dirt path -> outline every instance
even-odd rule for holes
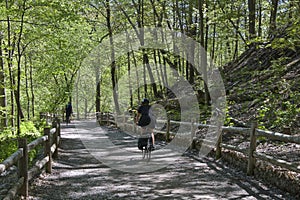
[[[196,160],[188,156],[181,156],[173,163],[163,168],[147,173],[131,173],[113,169],[105,165],[92,155],[91,149],[87,150],[85,142],[82,137],[88,139],[91,135],[82,135],[88,132],[76,124],[70,126],[62,129],[62,139],[59,154],[59,158],[53,163],[53,173],[44,175],[37,179],[31,184],[29,194],[31,199],[65,199],[132,199],[136,200],[141,199],[241,199],[294,199],[274,188],[271,188],[243,174],[224,167],[221,163],[216,162],[208,158],[203,158]],[[99,128],[102,134],[97,135],[102,137],[105,135],[123,148],[131,149],[132,153],[130,156],[135,155],[136,157],[127,160],[141,160],[140,152],[136,148],[136,140],[118,132],[113,129],[107,129]],[[155,153],[153,157],[155,163]]]

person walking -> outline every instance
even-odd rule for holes
[[[71,114],[73,113],[72,109],[72,105],[71,102],[68,102],[67,106],[66,107],[66,124],[71,123],[70,118]]]

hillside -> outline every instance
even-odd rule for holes
[[[255,118],[259,121],[260,128],[272,129],[278,131],[290,130],[294,134],[299,133],[300,117],[300,47],[290,45],[278,45],[278,41],[282,41],[285,39],[276,39],[271,43],[254,48],[251,48],[245,52],[235,61],[230,63],[223,68],[224,80],[228,98],[229,114],[233,121],[240,121],[247,124]]]

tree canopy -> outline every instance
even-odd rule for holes
[[[34,120],[40,112],[56,112],[61,113],[68,101],[72,101],[76,108],[74,112],[81,113],[100,111],[111,111],[111,104],[119,111],[118,81],[125,77],[128,82],[128,107],[134,107],[145,97],[155,100],[172,98],[167,82],[174,79],[176,73],[187,80],[197,92],[197,99],[205,106],[211,103],[207,81],[207,74],[215,68],[221,69],[229,63],[239,60],[243,53],[251,48],[258,49],[264,47],[276,49],[289,49],[296,52],[299,45],[299,16],[300,6],[298,1],[260,1],[250,0],[246,1],[202,0],[125,0],[79,0],[75,1],[59,0],[5,0],[0,2],[0,99],[1,127],[16,127],[20,130],[20,121],[25,120]],[[140,49],[115,58],[115,53],[119,47],[115,45],[117,38],[113,36],[133,30],[140,36],[139,41],[141,45],[147,39],[142,30],[143,27],[162,28],[184,34],[201,44],[206,53],[200,62],[205,66],[200,74],[188,60],[194,53],[195,48],[177,55],[158,49]],[[113,61],[105,68],[100,68],[97,61],[86,60],[91,54],[95,48],[107,48],[107,59]],[[208,64],[211,58],[214,63],[214,67]],[[130,38],[122,43],[130,45]],[[108,40],[109,46],[101,46]],[[138,86],[136,90],[131,89],[134,84]],[[164,40],[163,36],[155,33],[159,37]],[[139,65],[144,67],[139,71]],[[196,56],[191,60],[198,60]]]

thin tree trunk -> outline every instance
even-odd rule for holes
[[[107,26],[109,34],[110,40],[110,48],[111,54],[110,52],[111,62],[111,77],[113,93],[113,97],[114,101],[115,109],[118,115],[120,113],[120,109],[119,107],[117,90],[116,77],[116,65],[114,47],[113,32],[111,24],[111,13],[110,4],[110,0],[106,0],[106,16]]]
[[[134,22],[133,23],[130,17],[118,2],[115,0],[115,1],[119,6],[119,7],[136,33],[138,35],[141,46],[144,46],[144,36],[143,29],[144,11],[143,6],[144,8],[144,0],[139,0],[138,4],[133,0],[132,1],[133,4],[136,9],[137,13],[137,28],[136,25]],[[149,62],[149,58],[146,52],[145,53],[145,49],[142,49],[143,53],[144,77],[144,89],[146,94],[148,93],[147,90],[146,73],[146,69],[147,69],[151,83],[154,94],[156,96],[158,95],[156,86],[152,72]],[[139,31],[138,29],[139,27]]]
[[[215,51],[216,35],[216,23],[214,23],[213,26],[213,34],[212,43],[211,58],[212,62],[215,58]],[[216,13],[215,9],[216,7],[216,3],[214,3],[213,10],[213,14],[215,19],[216,17]]]
[[[204,35],[204,21],[203,4],[204,2],[201,0],[199,0],[198,4],[199,8],[198,7],[199,12],[199,16],[200,18],[199,22],[200,32],[200,43],[202,47],[200,50],[200,57],[201,61],[199,62],[201,63],[204,83],[205,95],[205,101],[207,105],[208,105],[210,101],[210,97],[208,87],[207,67],[207,54],[204,48],[205,41],[204,40],[205,36]]]
[[[17,73],[17,88],[15,96],[16,96],[15,101],[16,99],[17,109],[17,133],[19,137],[20,135],[20,126],[21,120],[25,119],[22,111],[20,99],[21,89],[20,90],[21,84],[21,63],[22,57],[21,48],[21,41],[23,33],[23,29],[25,12],[26,0],[24,0],[22,6],[20,6],[20,8],[22,11],[20,26],[20,28],[17,43],[17,52],[18,50],[17,64],[18,68]]]
[[[101,89],[100,74],[100,70],[97,66],[95,69],[96,73],[95,72],[96,76],[96,102],[95,100],[96,108],[96,112],[100,112],[101,110],[101,99],[100,97],[101,93]]]
[[[262,2],[262,0],[259,0],[258,4],[259,6],[258,21],[258,37],[261,38],[262,36],[262,5],[263,7]]]
[[[162,86],[167,87],[166,78],[166,74],[164,74],[163,69],[164,64],[162,60],[160,51],[157,51],[157,55],[156,55],[158,58],[158,63],[160,67],[159,68],[161,76],[161,78]]]
[[[10,119],[11,127],[14,127],[15,125],[14,117],[15,113],[14,111],[15,109],[14,98],[14,94],[13,89],[15,84],[13,72],[12,60],[14,48],[12,47],[11,34],[11,23],[9,15],[8,14],[6,18],[7,20],[7,42],[8,50],[7,55],[8,53],[7,62],[9,71],[10,87],[10,100],[11,106]],[[9,4],[8,0],[6,0],[6,9],[9,9]],[[14,131],[11,132],[14,134]]]
[[[189,75],[188,79],[190,83],[190,84],[194,84],[194,67],[193,65],[195,57],[194,52],[195,54],[195,46],[193,42],[190,44],[189,45],[189,52],[187,55],[189,58],[189,62],[187,62],[187,66],[189,69],[190,74]],[[188,21],[188,36],[192,38],[194,38],[196,35],[196,28],[193,24],[193,7],[194,9],[193,1],[195,0],[190,0],[189,4]],[[203,43],[203,49],[204,47],[204,41]],[[202,31],[204,31],[203,29]]]
[[[3,35],[1,31],[0,34],[0,71],[0,105],[2,110],[1,113],[1,125],[0,123],[1,129],[7,127],[7,113],[6,109],[7,105],[6,98],[5,81],[4,63],[3,55],[2,50],[2,43]]]
[[[234,60],[238,57],[239,45],[238,34],[236,30],[235,37],[235,45],[233,59]],[[240,20],[238,17],[237,22],[237,27],[239,27]]]
[[[88,111],[88,100],[86,97],[84,100],[84,113],[85,119],[87,119]]]
[[[76,88],[76,106],[77,120],[81,119],[80,118],[79,103],[79,90],[80,76],[81,78],[80,74],[80,70],[78,70],[77,81],[75,86]]]
[[[33,72],[32,59],[30,55],[29,59],[30,63],[29,69],[30,67],[29,72],[30,80],[31,96],[31,105],[32,117],[36,116],[35,115],[35,97],[33,83]]]
[[[256,4],[256,0],[248,0],[249,17],[249,38],[250,40],[255,38],[256,36],[255,24],[256,18],[255,13],[256,15],[256,10],[255,8]]]
[[[25,57],[25,66],[24,64],[25,68],[25,89],[27,101],[27,119],[30,120],[30,101],[29,90],[28,75],[28,59],[25,55],[24,59]]]
[[[162,90],[162,86],[163,84],[161,80],[162,76],[164,75],[160,74],[160,73],[159,69],[160,70],[162,66],[161,63],[158,62],[157,57],[158,57],[157,54],[158,53],[160,52],[157,50],[152,50],[154,51],[153,53],[153,57],[156,69],[155,68],[156,74],[160,88],[160,90]]]
[[[130,63],[131,65],[130,58],[130,52],[128,52],[127,55],[127,60],[128,74],[128,78],[129,90],[130,100],[129,98],[130,102],[130,108],[133,108],[133,94],[132,90],[131,75],[131,67]]]
[[[177,14],[180,28],[181,32],[184,32],[184,27],[183,29],[184,24],[182,22],[182,18],[181,13],[179,9],[179,4],[178,0],[176,0],[176,9],[175,10]]]
[[[269,33],[269,37],[272,37],[273,36],[276,29],[276,20],[277,16],[278,4],[278,0],[271,0],[271,5],[272,3],[271,8],[270,22]]]
[[[148,95],[146,77],[146,69],[148,72],[154,94],[155,97],[158,97],[157,88],[154,78],[149,62],[149,57],[145,49],[142,49],[143,53],[143,57],[144,73],[144,81],[145,93],[145,97],[149,96]],[[138,28],[140,28],[140,41],[142,48],[144,45],[144,33],[142,28],[144,28],[144,0],[139,0],[139,3],[138,14],[140,17],[138,20],[137,25],[138,23]]]

